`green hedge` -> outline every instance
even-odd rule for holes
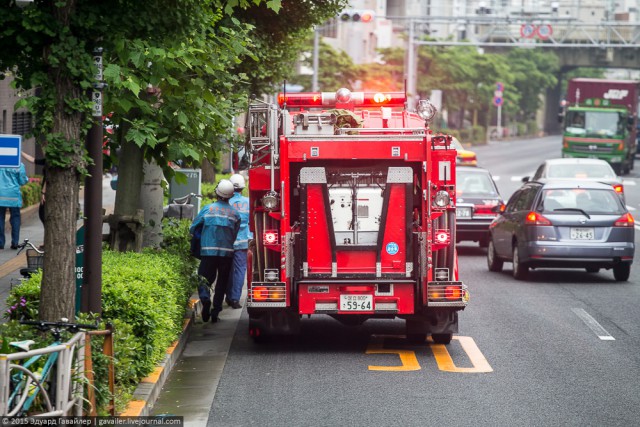
[[[30,205],[39,204],[41,197],[42,188],[40,179],[36,178],[30,178],[30,181],[26,184],[20,187],[21,192],[23,201],[23,207],[32,206]]]
[[[102,328],[107,322],[115,325],[115,341],[116,405],[119,412],[123,410],[140,380],[149,374],[165,356],[166,350],[179,336],[182,329],[189,298],[195,289],[197,281],[195,270],[196,261],[189,255],[189,220],[175,221],[164,227],[165,239],[164,249],[145,250],[141,253],[104,251],[102,270]],[[5,315],[8,319],[37,318],[40,292],[41,272],[11,290],[7,302],[10,309]],[[94,338],[92,342],[99,413],[104,414],[109,397],[107,383],[107,359],[100,354],[102,339]],[[22,339],[32,333],[29,328],[20,325],[13,319],[0,327],[0,334],[8,341]],[[78,321],[85,323],[91,320],[82,314]]]

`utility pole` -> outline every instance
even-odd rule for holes
[[[88,175],[85,181],[84,220],[85,232],[84,255],[82,301],[82,311],[94,313],[100,316],[102,312],[102,291],[101,287],[102,257],[102,210],[103,132],[102,90],[105,86],[102,80],[103,76],[102,58],[103,48],[95,48],[94,53],[94,63],[97,67],[96,80],[91,96],[93,103],[93,117],[94,121],[87,136],[86,146],[89,157],[93,160],[93,164],[88,166]]]
[[[416,89],[417,85],[416,80],[415,63],[414,28],[415,22],[412,18],[409,22],[409,32],[407,54],[406,76],[407,82],[407,106],[409,110],[414,110],[416,105]]]

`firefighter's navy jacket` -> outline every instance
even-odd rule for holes
[[[195,229],[199,224],[204,223],[204,227],[201,236],[201,256],[221,256],[232,257],[234,252],[234,244],[240,228],[241,221],[240,214],[227,201],[219,200],[203,207],[194,220],[189,230],[193,234]]]
[[[233,197],[229,200],[229,204],[235,208],[240,215],[241,221],[240,230],[235,241],[234,246],[234,250],[247,250],[249,239],[253,239],[253,233],[249,229],[249,199],[242,195],[240,191],[236,191]]]

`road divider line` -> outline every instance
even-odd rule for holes
[[[572,311],[593,331],[599,339],[604,340],[608,340],[612,341],[616,339],[608,333],[598,322],[583,309],[579,308],[572,308]]]
[[[627,205],[626,208],[630,211],[634,211],[637,209],[631,206]]]
[[[628,185],[635,186],[636,184],[637,183],[633,180],[625,179],[623,181],[623,185]]]

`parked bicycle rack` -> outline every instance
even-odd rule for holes
[[[57,374],[55,401],[51,403],[52,411],[37,414],[38,417],[48,417],[74,415],[81,416],[83,404],[83,384],[79,381],[75,381],[72,372],[85,372],[85,332],[78,332],[67,342],[54,346],[50,346],[25,352],[6,354],[0,354],[0,416],[13,416],[20,411],[21,407],[17,407],[9,413],[8,406],[10,391],[12,364],[20,364],[22,360],[28,359],[34,356],[60,353],[56,362],[56,376]],[[41,389],[40,393],[47,393]]]

